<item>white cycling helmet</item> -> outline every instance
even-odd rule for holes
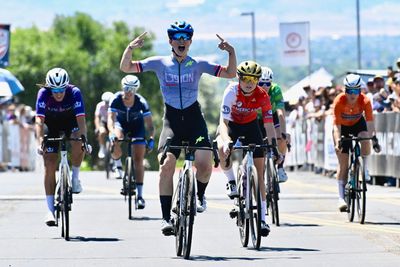
[[[107,102],[105,103],[109,103],[109,102],[114,96],[115,95],[111,92],[104,92],[101,97],[102,101]]]
[[[273,72],[270,68],[266,67],[262,67],[262,74],[260,79],[258,80],[261,82],[271,82],[273,79]]]
[[[139,89],[140,85],[140,81],[137,76],[133,75],[126,75],[121,81],[122,89],[127,90],[133,90],[137,91]]]
[[[69,76],[67,72],[67,71],[62,68],[54,68],[50,70],[49,70],[46,75],[46,87],[55,88],[57,88],[62,87],[60,88],[66,87],[69,83]]]
[[[362,84],[362,80],[360,76],[356,74],[348,74],[344,79],[343,83],[347,90],[347,88],[358,89],[356,88],[360,89]]]

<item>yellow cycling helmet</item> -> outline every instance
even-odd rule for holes
[[[243,61],[245,62],[241,62],[237,67],[237,74],[240,76],[251,76],[255,77],[260,78],[262,74],[262,70],[260,65],[253,61]]]

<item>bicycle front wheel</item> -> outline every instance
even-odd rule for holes
[[[134,192],[133,185],[134,174],[132,173],[134,172],[132,159],[129,157],[126,158],[125,167],[125,172],[123,181],[126,189],[126,193],[128,197],[128,219],[131,219],[132,217],[132,197]]]
[[[243,179],[243,174],[240,167],[238,168],[237,177],[237,182],[239,197],[237,201],[238,201],[238,207],[237,222],[236,222],[239,229],[239,231],[241,243],[243,247],[247,247],[249,239],[249,220],[250,219],[246,218],[245,211],[246,188],[246,180]]]
[[[265,178],[267,182],[267,206],[270,211],[272,219],[272,223],[276,225],[277,226],[279,226],[279,209],[278,205],[279,195],[279,184],[277,181],[277,175],[275,167],[273,161],[270,157],[267,161],[266,171],[267,177]]]
[[[69,213],[70,209],[71,199],[72,196],[70,196],[72,193],[70,188],[68,184],[68,176],[69,174],[67,169],[62,167],[60,175],[60,183],[61,181],[60,188],[60,208],[62,225],[61,230],[61,235],[66,241],[70,241],[69,234]]]
[[[261,195],[259,189],[258,179],[256,170],[253,165],[248,174],[248,179],[250,179],[249,187],[250,192],[248,201],[250,202],[249,217],[250,230],[253,246],[254,248],[259,249],[261,242]]]
[[[104,166],[106,173],[106,179],[108,179],[110,178],[110,174],[112,169],[112,163],[113,165],[111,154],[110,148],[110,144],[107,140],[105,147],[106,147],[106,151],[104,159]]]
[[[193,171],[188,169],[186,177],[187,188],[187,192],[185,192],[186,204],[186,215],[185,224],[183,252],[184,258],[187,259],[190,257],[190,254],[192,242],[193,227],[194,221],[194,217],[196,213],[196,201],[195,194],[196,194]]]
[[[352,185],[354,180],[358,181],[358,174],[356,171],[358,168],[358,164],[356,161],[353,166],[353,169],[354,177],[349,177],[350,181],[350,185],[345,190],[345,197],[347,193],[347,201],[346,201],[348,208],[348,218],[349,222],[353,222],[354,218],[355,211],[356,197],[356,189],[354,185]]]
[[[358,160],[358,166],[356,184],[356,195],[357,213],[360,224],[364,224],[365,220],[366,210],[366,190],[367,192],[365,177],[365,167],[363,161],[364,160],[360,157]]]

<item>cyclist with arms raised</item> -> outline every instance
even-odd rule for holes
[[[344,79],[345,92],[338,95],[334,100],[333,106],[334,112],[333,114],[334,118],[333,135],[336,153],[339,163],[337,172],[337,176],[339,196],[338,207],[341,212],[346,211],[347,205],[344,199],[345,186],[347,182],[349,154],[351,143],[350,141],[343,143],[341,149],[339,146],[339,141],[342,136],[348,137],[350,135],[357,137],[374,137],[374,143],[378,144],[375,135],[374,117],[373,117],[371,101],[369,99],[364,93],[361,93],[361,87],[362,81],[360,75],[348,74]],[[370,180],[367,170],[367,157],[371,151],[370,141],[361,141],[361,155],[364,162],[366,173],[366,181]]]
[[[84,104],[81,93],[79,88],[69,83],[69,77],[67,72],[61,68],[53,68],[47,72],[46,79],[46,83],[38,92],[36,104],[36,116],[35,121],[36,125],[36,135],[39,154],[43,155],[45,171],[44,176],[44,180],[48,212],[46,216],[45,223],[49,226],[55,226],[54,207],[54,197],[56,184],[55,173],[57,169],[58,153],[58,143],[48,142],[43,152],[42,145],[45,130],[44,124],[47,126],[47,133],[48,137],[59,137],[62,130],[66,135],[74,138],[78,138],[82,135],[87,136]],[[72,193],[80,193],[82,189],[79,178],[79,169],[84,156],[81,142],[71,142],[72,149],[71,153],[72,173]]]
[[[105,149],[106,151],[105,142],[106,138],[109,132],[108,130],[107,123],[108,112],[109,104],[110,100],[115,96],[112,92],[104,92],[101,97],[102,101],[100,102],[96,105],[95,114],[94,125],[95,123],[95,133],[97,137],[99,144],[98,158],[103,159],[105,156]]]
[[[158,147],[160,159],[167,137],[172,137],[172,145],[181,145],[183,141],[189,141],[190,145],[201,146],[210,146],[207,127],[197,99],[199,79],[203,73],[225,78],[234,78],[236,69],[236,58],[234,48],[227,42],[218,36],[220,40],[219,48],[228,52],[229,56],[228,65],[224,67],[199,58],[192,58],[187,54],[192,43],[193,30],[192,26],[184,21],[172,23],[167,31],[172,52],[171,56],[157,56],[138,61],[132,61],[132,50],[142,47],[145,33],[134,39],[125,50],[122,57],[120,67],[122,71],[135,73],[149,71],[156,72],[165,104],[165,114]],[[160,166],[160,179],[159,184],[161,208],[163,217],[161,229],[165,235],[173,235],[173,226],[170,220],[170,214],[173,189],[173,177],[177,160],[180,154],[180,150],[172,150],[172,153],[168,153],[164,164]],[[211,159],[212,155],[210,151],[196,151],[194,164],[197,170],[196,174],[198,193],[198,204],[197,211],[202,212],[206,209],[205,190],[211,175],[212,167]]]
[[[221,162],[220,166],[228,179],[227,190],[228,188],[228,196],[232,198],[238,196],[234,172],[231,164],[226,168],[226,160],[231,152],[229,146],[230,141],[235,142],[239,136],[245,136],[244,145],[249,144],[263,144],[263,139],[257,118],[257,110],[262,109],[263,128],[265,128],[270,143],[276,143],[276,136],[273,123],[271,104],[267,92],[257,85],[261,76],[261,66],[255,62],[251,61],[243,61],[237,68],[237,74],[239,79],[239,83],[230,83],[225,90],[221,107],[220,122],[218,128],[218,135],[217,140]],[[261,192],[262,202],[261,219],[262,217],[261,228],[261,232],[263,236],[267,236],[271,230],[265,220],[266,204],[265,184],[263,179],[264,159],[264,151],[261,149],[256,149],[254,153],[254,164],[257,170],[257,174],[259,178],[259,187]]]
[[[127,75],[121,80],[122,92],[117,92],[110,105],[109,111],[108,124],[110,131],[110,139],[114,146],[112,157],[114,160],[114,171],[117,178],[122,178],[122,165],[121,160],[122,152],[121,147],[119,142],[112,142],[116,139],[123,139],[126,134],[130,133],[130,137],[137,138],[145,138],[147,129],[148,139],[148,146],[151,151],[154,146],[154,130],[152,118],[148,103],[143,96],[136,93],[140,86],[140,81],[135,75]],[[133,155],[133,159],[135,174],[138,196],[138,209],[145,209],[145,201],[143,197],[144,163],[143,163],[146,150],[146,140],[133,142],[134,151]],[[120,194],[126,195],[123,187]]]
[[[262,67],[262,74],[259,81],[258,85],[264,89],[268,93],[272,107],[273,115],[273,121],[278,142],[279,151],[283,157],[278,164],[278,168],[277,175],[278,173],[279,182],[287,182],[288,177],[283,167],[284,162],[284,158],[287,150],[287,146],[290,141],[290,135],[286,131],[286,122],[284,102],[282,91],[279,85],[272,82],[273,78],[273,73],[271,69],[267,67]],[[265,127],[260,127],[264,138],[266,137],[266,133],[264,128]],[[259,120],[261,126],[263,125],[262,117]]]

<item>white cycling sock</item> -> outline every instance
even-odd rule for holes
[[[79,176],[80,166],[76,167],[78,166],[72,166],[72,178],[73,180],[78,179],[79,179]]]
[[[345,188],[346,182],[343,180],[338,180],[338,184],[339,196],[341,199],[344,199],[345,193]]]
[[[266,222],[265,213],[266,215],[266,200],[265,200],[261,202],[261,220],[265,222]]]
[[[368,167],[367,161],[368,163],[368,157],[366,156],[362,156],[362,157],[364,164],[364,168],[366,172],[368,168],[367,165]]]
[[[143,188],[143,184],[137,184],[137,189],[138,197],[142,197]]]
[[[223,170],[224,173],[228,179],[228,182],[235,181],[235,177],[234,173],[233,168],[231,168],[227,170]]]
[[[114,159],[114,163],[116,167],[122,167],[122,165],[121,158],[117,159]]]
[[[50,210],[54,215],[55,210],[54,203],[54,195],[46,195],[46,199],[49,212]]]

